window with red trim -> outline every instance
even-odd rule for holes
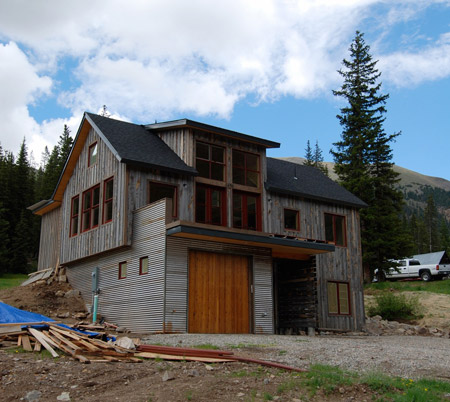
[[[198,172],[200,177],[221,181],[225,181],[225,148],[218,146],[200,142],[196,142],[196,168]]]
[[[261,212],[260,199],[259,195],[249,193],[233,192],[233,227],[237,228],[261,231]]]
[[[290,230],[299,231],[300,229],[300,214],[298,210],[284,209],[284,227],[286,230]]]
[[[70,236],[75,236],[78,234],[79,222],[79,195],[73,197],[71,203],[71,211],[70,230]]]
[[[100,185],[96,185],[83,193],[82,198],[83,202],[82,205],[82,232],[89,230],[98,226],[99,222],[99,213],[100,191]]]
[[[89,146],[88,164],[88,168],[89,167],[93,165],[97,162],[98,154],[98,143],[96,142]]]
[[[232,154],[233,160],[232,164],[233,176],[233,183],[253,187],[259,187],[260,179],[260,166],[259,155],[254,154],[236,150],[233,150]]]
[[[221,188],[205,186],[197,184],[196,191],[196,222],[217,225],[225,226],[226,224],[225,190]]]
[[[348,282],[329,281],[327,284],[328,304],[328,311],[330,315],[351,315],[350,290],[350,286]]]
[[[338,246],[346,247],[346,230],[345,217],[340,215],[329,214],[325,213],[325,240],[330,243],[334,244]]]
[[[127,277],[127,263],[126,261],[124,262],[120,262],[119,264],[118,279],[123,279]]]
[[[103,223],[106,223],[112,221],[113,215],[113,196],[114,180],[115,179],[112,178],[108,179],[104,182],[103,197]]]
[[[141,257],[139,261],[139,275],[143,275],[148,274],[149,270],[149,260],[148,256],[144,257]]]
[[[164,183],[157,182],[153,182],[149,181],[149,197],[148,195],[149,204],[160,200],[164,198],[168,198],[172,200],[172,206],[173,210],[172,214],[174,218],[178,216],[177,205],[177,186]]]

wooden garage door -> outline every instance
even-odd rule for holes
[[[249,261],[247,257],[196,251],[191,251],[189,259],[189,314],[188,331],[192,333],[250,333],[249,306],[250,302],[249,295]]]

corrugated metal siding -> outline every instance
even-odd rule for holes
[[[61,231],[61,207],[60,207],[42,216],[41,227],[40,244],[39,249],[38,270],[41,270],[54,267],[59,263],[59,251]]]
[[[252,256],[253,260],[254,302],[255,332],[273,334],[273,309],[272,286],[272,262],[269,249],[241,246],[237,245],[188,239],[169,237],[167,243],[166,298],[166,304],[165,308],[166,316],[165,331],[170,332],[187,332],[188,278],[189,248],[211,252],[221,252]]]
[[[165,226],[166,208],[165,201],[161,200],[134,212],[133,233],[133,244],[131,248],[111,252],[97,258],[71,266],[67,270],[69,279],[73,286],[81,291],[86,303],[90,306],[92,301],[91,284],[91,273],[97,265],[100,269],[99,276],[100,295],[99,300],[99,312],[106,320],[127,328],[135,332],[163,332],[165,245]],[[139,258],[149,256],[149,273],[145,275],[139,275]],[[123,279],[118,279],[118,263],[127,261],[127,277]]]

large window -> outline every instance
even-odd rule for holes
[[[149,204],[160,200],[164,198],[168,198],[172,200],[172,209],[173,209],[172,213],[173,217],[177,217],[178,214],[177,209],[177,186],[158,182],[149,182],[149,197],[148,195]]]
[[[329,281],[327,285],[328,295],[328,308],[329,314],[338,315],[351,315],[350,306],[350,290],[349,283],[345,282],[341,282]]]
[[[217,225],[226,225],[225,190],[220,188],[204,186],[197,184],[196,191],[196,222]]]
[[[96,142],[89,146],[88,165],[89,167],[93,165],[97,162],[98,154],[98,143]]]
[[[196,142],[196,167],[199,173],[199,176],[206,178],[220,181],[224,181],[225,177],[225,148],[213,145],[200,142]]]
[[[258,187],[260,180],[260,168],[259,155],[249,153],[236,150],[233,150],[232,155],[233,160],[232,164],[233,172],[233,183],[253,187]]]
[[[101,186],[97,185],[84,192],[82,197],[83,201],[82,214],[82,231],[86,231],[93,228],[98,226],[99,222],[99,211],[100,191],[100,187]]]
[[[78,234],[79,220],[79,195],[73,197],[71,203],[71,211],[70,230],[70,236],[74,236]]]
[[[345,218],[344,216],[329,214],[325,214],[325,238],[327,242],[335,244],[337,246],[341,246],[346,247],[346,231]]]
[[[284,209],[284,229],[288,230],[299,231],[300,229],[300,220],[299,215],[300,215],[298,210]]]
[[[233,192],[233,227],[238,228],[252,230],[260,230],[260,215],[261,217],[260,208],[260,199],[259,195],[251,194],[249,193]]]
[[[114,181],[112,177],[104,182],[103,199],[103,223],[106,223],[112,221],[113,215],[113,193]]]

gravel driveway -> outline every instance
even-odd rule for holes
[[[336,366],[358,372],[365,371],[377,371],[407,378],[414,378],[425,377],[437,379],[450,380],[450,339],[433,337],[407,336],[319,336],[312,337],[302,336],[270,335],[225,335],[193,334],[168,334],[163,335],[151,335],[144,339],[143,343],[190,347],[202,344],[211,344],[224,349],[232,348],[236,355],[250,356],[282,363],[297,367],[306,368],[312,363],[320,363]]]

